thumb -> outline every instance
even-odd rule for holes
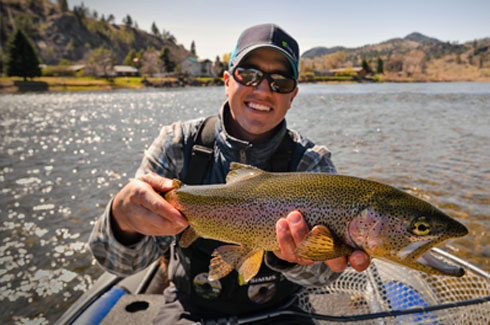
[[[176,187],[174,181],[174,180],[160,176],[154,173],[150,173],[139,177],[137,179],[149,184],[155,191],[165,193],[170,191]]]

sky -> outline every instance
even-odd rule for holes
[[[490,0],[408,0],[404,1],[392,0],[334,0],[282,0],[278,1],[256,0],[228,1],[220,0],[141,0],[137,1],[125,0],[68,0],[70,9],[82,3],[91,10],[96,10],[99,16],[113,14],[116,20],[119,25],[128,13],[140,28],[149,32],[154,21],[160,31],[164,29],[176,37],[177,43],[184,45],[188,50],[194,40],[199,59],[209,59],[214,61],[216,57],[232,51],[238,37],[243,30],[254,25],[264,23],[274,23],[282,27],[298,41],[301,53],[318,46],[331,47],[335,46],[354,47],[377,43],[398,37],[403,37],[415,31],[443,41],[463,43],[490,36]]]

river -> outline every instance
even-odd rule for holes
[[[109,200],[133,175],[145,150],[157,135],[160,127],[171,122],[215,114],[225,99],[223,87],[128,90],[105,92],[53,93],[9,95],[0,95],[0,323],[35,324],[53,323],[102,273],[85,246],[95,219],[100,215]],[[332,84],[300,85],[300,91],[288,115],[288,126],[296,129],[315,142],[326,145],[332,152],[332,158],[340,173],[368,178],[390,184],[431,202],[465,224],[470,230],[469,236],[446,243],[448,251],[490,272],[490,110],[490,83],[387,84]]]

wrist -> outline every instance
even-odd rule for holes
[[[286,271],[296,266],[297,264],[286,261],[279,258],[272,252],[267,251],[264,256],[264,260],[267,266],[272,269],[278,271]]]
[[[112,207],[109,211],[109,222],[111,230],[114,236],[117,241],[125,246],[130,246],[140,241],[143,237],[143,235],[139,233],[134,231],[124,230],[123,229],[113,214]]]

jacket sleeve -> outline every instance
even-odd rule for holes
[[[319,263],[312,265],[303,265],[290,263],[279,259],[271,252],[267,252],[265,256],[265,263],[273,270],[283,273],[287,279],[300,285],[309,287],[316,286],[323,286],[328,284],[335,280],[342,273],[336,273],[329,269],[325,263]],[[297,167],[296,171],[322,172],[327,173],[336,173],[336,170],[330,158],[331,154],[325,146],[314,145],[308,140],[297,135],[296,140],[308,148],[304,153]]]
[[[126,276],[138,272],[146,267],[162,255],[169,247],[173,239],[171,236],[144,236],[135,244],[131,246],[126,246],[118,242],[113,233],[111,225],[111,212],[112,200],[111,200],[102,216],[96,222],[88,242],[89,247],[98,264],[106,271],[122,276]],[[177,122],[169,126],[162,127],[159,135],[145,152],[144,158],[136,173],[136,177],[152,172],[156,173],[165,177],[174,178],[179,176],[181,172],[183,164],[183,149],[187,127],[183,127],[181,122]]]

